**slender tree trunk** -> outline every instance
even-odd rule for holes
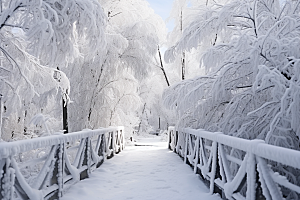
[[[63,114],[63,126],[64,134],[68,133],[68,121],[67,117],[68,119],[67,114],[67,102],[63,99],[65,98],[62,98]],[[64,93],[63,95],[65,95]]]
[[[161,118],[159,116],[159,121],[158,128],[161,129]]]
[[[63,93],[61,89],[62,95],[62,104],[63,120],[63,126],[64,134],[68,133],[68,123],[67,108],[67,103],[69,103],[65,101],[64,96],[67,97],[67,94]],[[58,66],[57,69],[58,70],[60,70]],[[58,80],[57,80],[58,82],[60,81]]]
[[[185,66],[185,51],[182,52],[181,65],[181,70],[182,80],[185,80],[185,69],[186,71]],[[180,28],[182,34],[183,32],[183,12],[181,8],[180,24]]]
[[[160,62],[161,67],[160,67],[164,75],[167,85],[170,86],[166,73],[163,65],[161,54],[159,46],[158,45],[158,50]]]
[[[93,89],[92,97],[91,98],[89,111],[88,116],[88,122],[92,121],[91,120],[91,118],[92,110],[96,103],[95,96],[96,90],[97,90],[101,80],[103,72],[107,59],[109,52],[107,52],[106,57],[106,58],[103,63],[101,67],[99,76],[96,82],[96,84],[94,88]]]
[[[143,118],[142,118],[139,124],[138,130],[137,133],[139,134],[141,127],[143,119]],[[143,117],[143,115],[146,109],[146,104],[145,102],[143,109],[141,117],[142,116]]]
[[[185,53],[183,50],[182,57],[182,61],[181,59],[182,63],[181,62],[182,65],[182,80],[185,80]]]
[[[0,140],[2,137],[2,116],[3,110],[2,97],[3,97],[1,93],[0,95]]]
[[[112,111],[111,109],[111,113],[109,126],[113,125],[112,124],[112,119],[114,114],[115,114],[117,107],[121,101],[123,97],[128,96],[130,96],[130,94],[123,94],[118,100],[115,105],[113,109]]]

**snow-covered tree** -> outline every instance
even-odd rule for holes
[[[174,21],[174,27],[172,31],[168,35],[166,44],[169,49],[173,49],[182,36],[183,32],[189,24],[190,20],[194,18],[197,14],[197,6],[199,3],[198,1],[186,0],[174,0],[173,5],[170,15],[168,19]],[[165,59],[167,63],[171,63],[173,73],[174,81],[176,82],[179,80],[184,80],[188,78],[192,78],[202,73],[200,72],[198,67],[199,63],[198,54],[200,52],[193,50],[189,52],[183,49],[182,48],[181,52],[176,55],[171,61],[169,56],[166,56]]]
[[[169,107],[177,110],[180,117],[180,123],[184,126],[192,126],[196,128],[204,128],[215,131],[221,131],[227,134],[249,139],[260,138],[269,143],[290,148],[299,149],[299,119],[300,111],[298,107],[300,103],[299,92],[299,38],[299,2],[288,0],[283,2],[279,1],[260,0],[240,1],[234,0],[230,1],[206,1],[198,8],[199,13],[184,31],[183,35],[179,42],[166,53],[167,58],[172,60],[184,50],[190,50],[194,48],[202,49],[201,67],[205,68],[206,75],[177,84],[164,93],[165,104]]]
[[[62,105],[61,98],[66,96],[62,93],[70,94],[69,117],[70,130],[74,131],[84,128],[96,128],[103,126],[126,124],[132,127],[137,124],[138,120],[135,112],[141,104],[141,100],[138,94],[138,85],[152,70],[155,65],[154,59],[157,55],[158,47],[163,39],[166,29],[162,20],[154,12],[144,0],[119,1],[111,0],[57,0],[53,1],[47,0],[31,1],[7,0],[1,2],[1,29],[4,40],[13,45],[7,45],[2,49],[3,57],[1,67],[2,84],[6,87],[2,92],[4,105],[4,125],[9,133],[23,132],[23,129],[29,129],[28,124],[34,116],[33,122],[39,122],[43,119],[52,123],[51,128],[61,126],[61,115]],[[14,107],[20,112],[10,113],[6,102],[16,96],[19,105]],[[66,85],[57,78],[57,74],[63,75],[67,83]],[[43,122],[34,124],[41,124],[46,127],[50,127]],[[69,86],[68,79],[70,79],[71,91]],[[11,105],[17,105],[15,101]],[[13,72],[9,67],[14,68]]]
[[[57,82],[53,77],[56,72],[56,67],[66,66],[72,62],[77,57],[82,56],[82,52],[90,52],[86,55],[92,56],[96,55],[95,46],[104,45],[104,36],[105,18],[99,2],[94,0],[82,1],[84,0],[57,0],[53,1],[43,0],[32,1],[26,0],[2,0],[0,3],[0,28],[1,46],[0,50],[1,58],[0,78],[1,92],[3,96],[4,120],[8,129],[16,127],[16,123],[22,123],[24,117],[28,116],[28,107],[34,105],[36,111],[45,108],[45,100],[50,96],[56,94],[59,88],[66,90],[66,88],[62,87],[63,82]],[[43,103],[44,107],[38,107]]]
[[[108,19],[110,24],[112,25],[115,32],[116,33],[121,35],[127,40],[128,44],[127,48],[119,56],[122,63],[124,67],[133,69],[135,77],[139,79],[144,77],[151,69],[152,65],[149,65],[153,58],[157,53],[157,48],[159,44],[163,41],[166,33],[166,28],[164,23],[162,19],[157,15],[154,12],[149,6],[148,2],[144,0],[132,0],[128,1],[120,0],[122,1],[112,0],[102,0],[105,11],[108,13]],[[126,19],[126,23],[124,23],[124,19]]]
[[[139,117],[140,115],[139,132],[137,133],[149,133],[149,131],[167,130],[169,125],[174,125],[174,116],[175,116],[173,112],[164,108],[162,104],[161,98],[162,90],[166,88],[162,83],[163,78],[160,74],[156,74],[156,75],[148,79],[145,85],[141,85],[141,96],[145,105],[140,109]]]
[[[107,25],[106,32],[107,44],[105,48],[98,46],[98,56],[93,59],[87,58],[78,61],[77,68],[73,68],[67,73],[71,78],[71,85],[72,89],[71,98],[74,102],[70,104],[70,118],[72,130],[78,130],[84,128],[96,128],[100,126],[119,125],[126,125],[128,134],[132,129],[139,122],[135,112],[139,107],[141,102],[137,88],[140,81],[147,76],[153,66],[153,57],[157,55],[157,47],[166,29],[162,20],[154,12],[144,0],[119,1],[113,0],[101,0],[100,2],[107,16]]]
[[[300,14],[299,1],[241,0],[232,0],[230,1],[206,1],[200,6],[198,15],[185,30],[182,37],[178,43],[167,52],[166,57],[171,60],[181,55],[182,50],[197,49],[202,52],[200,63],[206,74],[174,85],[164,93],[164,104],[168,107],[177,111],[179,119],[177,126],[184,127],[202,128],[212,131],[220,131],[225,134],[248,139],[263,139],[266,143],[299,150],[299,140],[300,134],[299,130],[300,102],[299,94],[300,90],[299,73],[299,49],[300,43],[299,36]],[[274,163],[270,163],[273,169],[286,177],[293,183],[299,185],[299,171]],[[287,199],[299,199],[298,195],[282,188],[282,192]],[[237,150],[231,150],[230,154],[243,155]]]

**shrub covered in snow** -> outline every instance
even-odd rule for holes
[[[167,60],[171,60],[182,51],[196,48],[202,53],[201,65],[206,71],[205,75],[178,84],[165,91],[164,96],[165,105],[169,108],[177,110],[180,126],[188,126],[196,128],[203,128],[214,131],[221,131],[227,134],[249,139],[264,139],[267,143],[299,150],[300,127],[299,129],[300,111],[299,107],[300,101],[300,84],[299,80],[300,60],[299,38],[300,34],[300,7],[298,1],[271,1],[267,0],[257,1],[234,1],[208,1],[198,6],[199,13],[186,29],[178,43],[167,51],[165,55]]]

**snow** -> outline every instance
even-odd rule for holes
[[[226,135],[216,132],[209,132],[202,129],[197,130],[189,128],[184,128],[183,132],[179,132],[178,138],[179,138],[176,148],[185,148],[184,154],[185,156],[187,151],[189,153],[188,157],[190,161],[194,158],[194,148],[191,140],[200,140],[200,147],[196,147],[199,142],[195,143],[195,148],[200,149],[200,164],[195,163],[204,177],[210,176],[210,188],[212,194],[215,183],[223,188],[225,196],[229,199],[232,197],[240,199],[240,197],[235,195],[242,195],[239,193],[235,193],[241,184],[246,174],[247,177],[247,200],[255,199],[256,187],[256,162],[259,175],[259,181],[261,182],[263,193],[267,199],[281,199],[282,196],[293,195],[296,197],[298,194],[291,192],[283,195],[280,188],[283,186],[298,193],[300,188],[292,171],[290,171],[293,180],[290,183],[287,177],[279,175],[281,171],[279,167],[287,166],[292,167],[296,169],[300,169],[300,155],[299,151],[294,150],[267,144],[262,140],[254,139],[253,141]],[[240,160],[230,155],[227,155],[222,146],[226,146],[235,149],[243,151],[247,154]],[[216,161],[217,155],[216,148],[217,144],[219,145],[218,152],[220,168],[220,173],[222,177],[222,180],[214,179],[216,171]],[[235,175],[229,170],[228,161],[239,164],[240,166]],[[207,161],[207,156],[202,156],[203,149],[209,147],[210,154]],[[271,166],[276,170],[279,168],[279,172],[274,172],[268,164],[275,161],[277,164]],[[212,142],[212,146],[205,144],[201,144],[203,139],[208,140]],[[168,143],[172,143],[175,139],[172,134],[171,141]],[[169,129],[169,133],[174,132],[173,128]],[[184,135],[186,135],[186,138],[184,142]],[[185,142],[185,146],[181,145]]]
[[[262,157],[266,159],[278,162],[285,165],[291,166],[295,168],[300,169],[300,155],[299,151],[295,150],[267,144],[262,140],[254,139],[256,140],[248,140],[240,138],[229,136],[219,132],[210,132],[200,129],[197,130],[189,128],[183,130],[187,133],[200,137],[204,138],[232,147],[236,149],[242,150],[246,152],[251,152],[257,156]]]
[[[16,160],[12,159],[12,165],[14,168],[17,178],[18,181],[23,190],[27,193],[25,194],[28,195],[29,199],[34,200],[38,200],[43,198],[42,191],[40,191],[36,189],[32,189],[26,181],[25,179],[19,170],[17,166]],[[13,199],[12,197],[9,199]],[[14,184],[13,182],[12,185]],[[10,169],[12,169],[11,167]],[[13,192],[12,193],[13,195]]]
[[[7,157],[12,155],[16,155],[17,153],[24,152],[47,146],[55,145],[67,142],[75,141],[82,138],[92,137],[98,135],[104,134],[105,133],[123,129],[123,127],[119,126],[121,127],[115,127],[103,128],[94,130],[84,129],[86,130],[71,133],[62,135],[61,134],[57,135],[51,135],[51,136],[35,138],[30,140],[22,140],[11,142],[5,142],[1,143],[0,150],[0,157],[3,158],[7,158]]]
[[[193,173],[193,169],[183,163],[180,157],[167,149],[167,142],[161,142],[159,136],[154,138],[140,138],[136,139],[138,146],[127,146],[124,151],[115,155],[115,157],[107,161],[99,168],[93,172],[89,178],[82,181],[70,188],[62,198],[62,200],[87,199],[91,200],[95,199],[114,200],[124,199],[141,200],[157,200],[159,199],[166,200],[170,199],[175,200],[189,199],[190,200],[202,199],[209,200],[217,200],[221,199],[217,194],[210,195],[209,190],[201,181],[198,176]]]
[[[252,150],[253,153],[260,156],[261,157],[278,162],[286,165],[291,166],[295,168],[300,169],[300,155],[299,151],[298,151],[291,149],[275,146],[262,143],[260,143],[254,148]]]

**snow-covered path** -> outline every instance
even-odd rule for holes
[[[73,186],[64,196],[62,200],[86,199],[87,200],[174,200],[200,200],[220,200],[221,198],[217,195],[210,195],[206,186],[200,181],[198,176],[194,174],[191,168],[187,165],[185,165],[180,157],[167,149],[167,143],[159,141],[159,137],[138,140],[138,144],[150,145],[148,146],[127,146],[125,150],[111,159],[106,161],[101,167],[92,173],[91,177],[80,182]]]

